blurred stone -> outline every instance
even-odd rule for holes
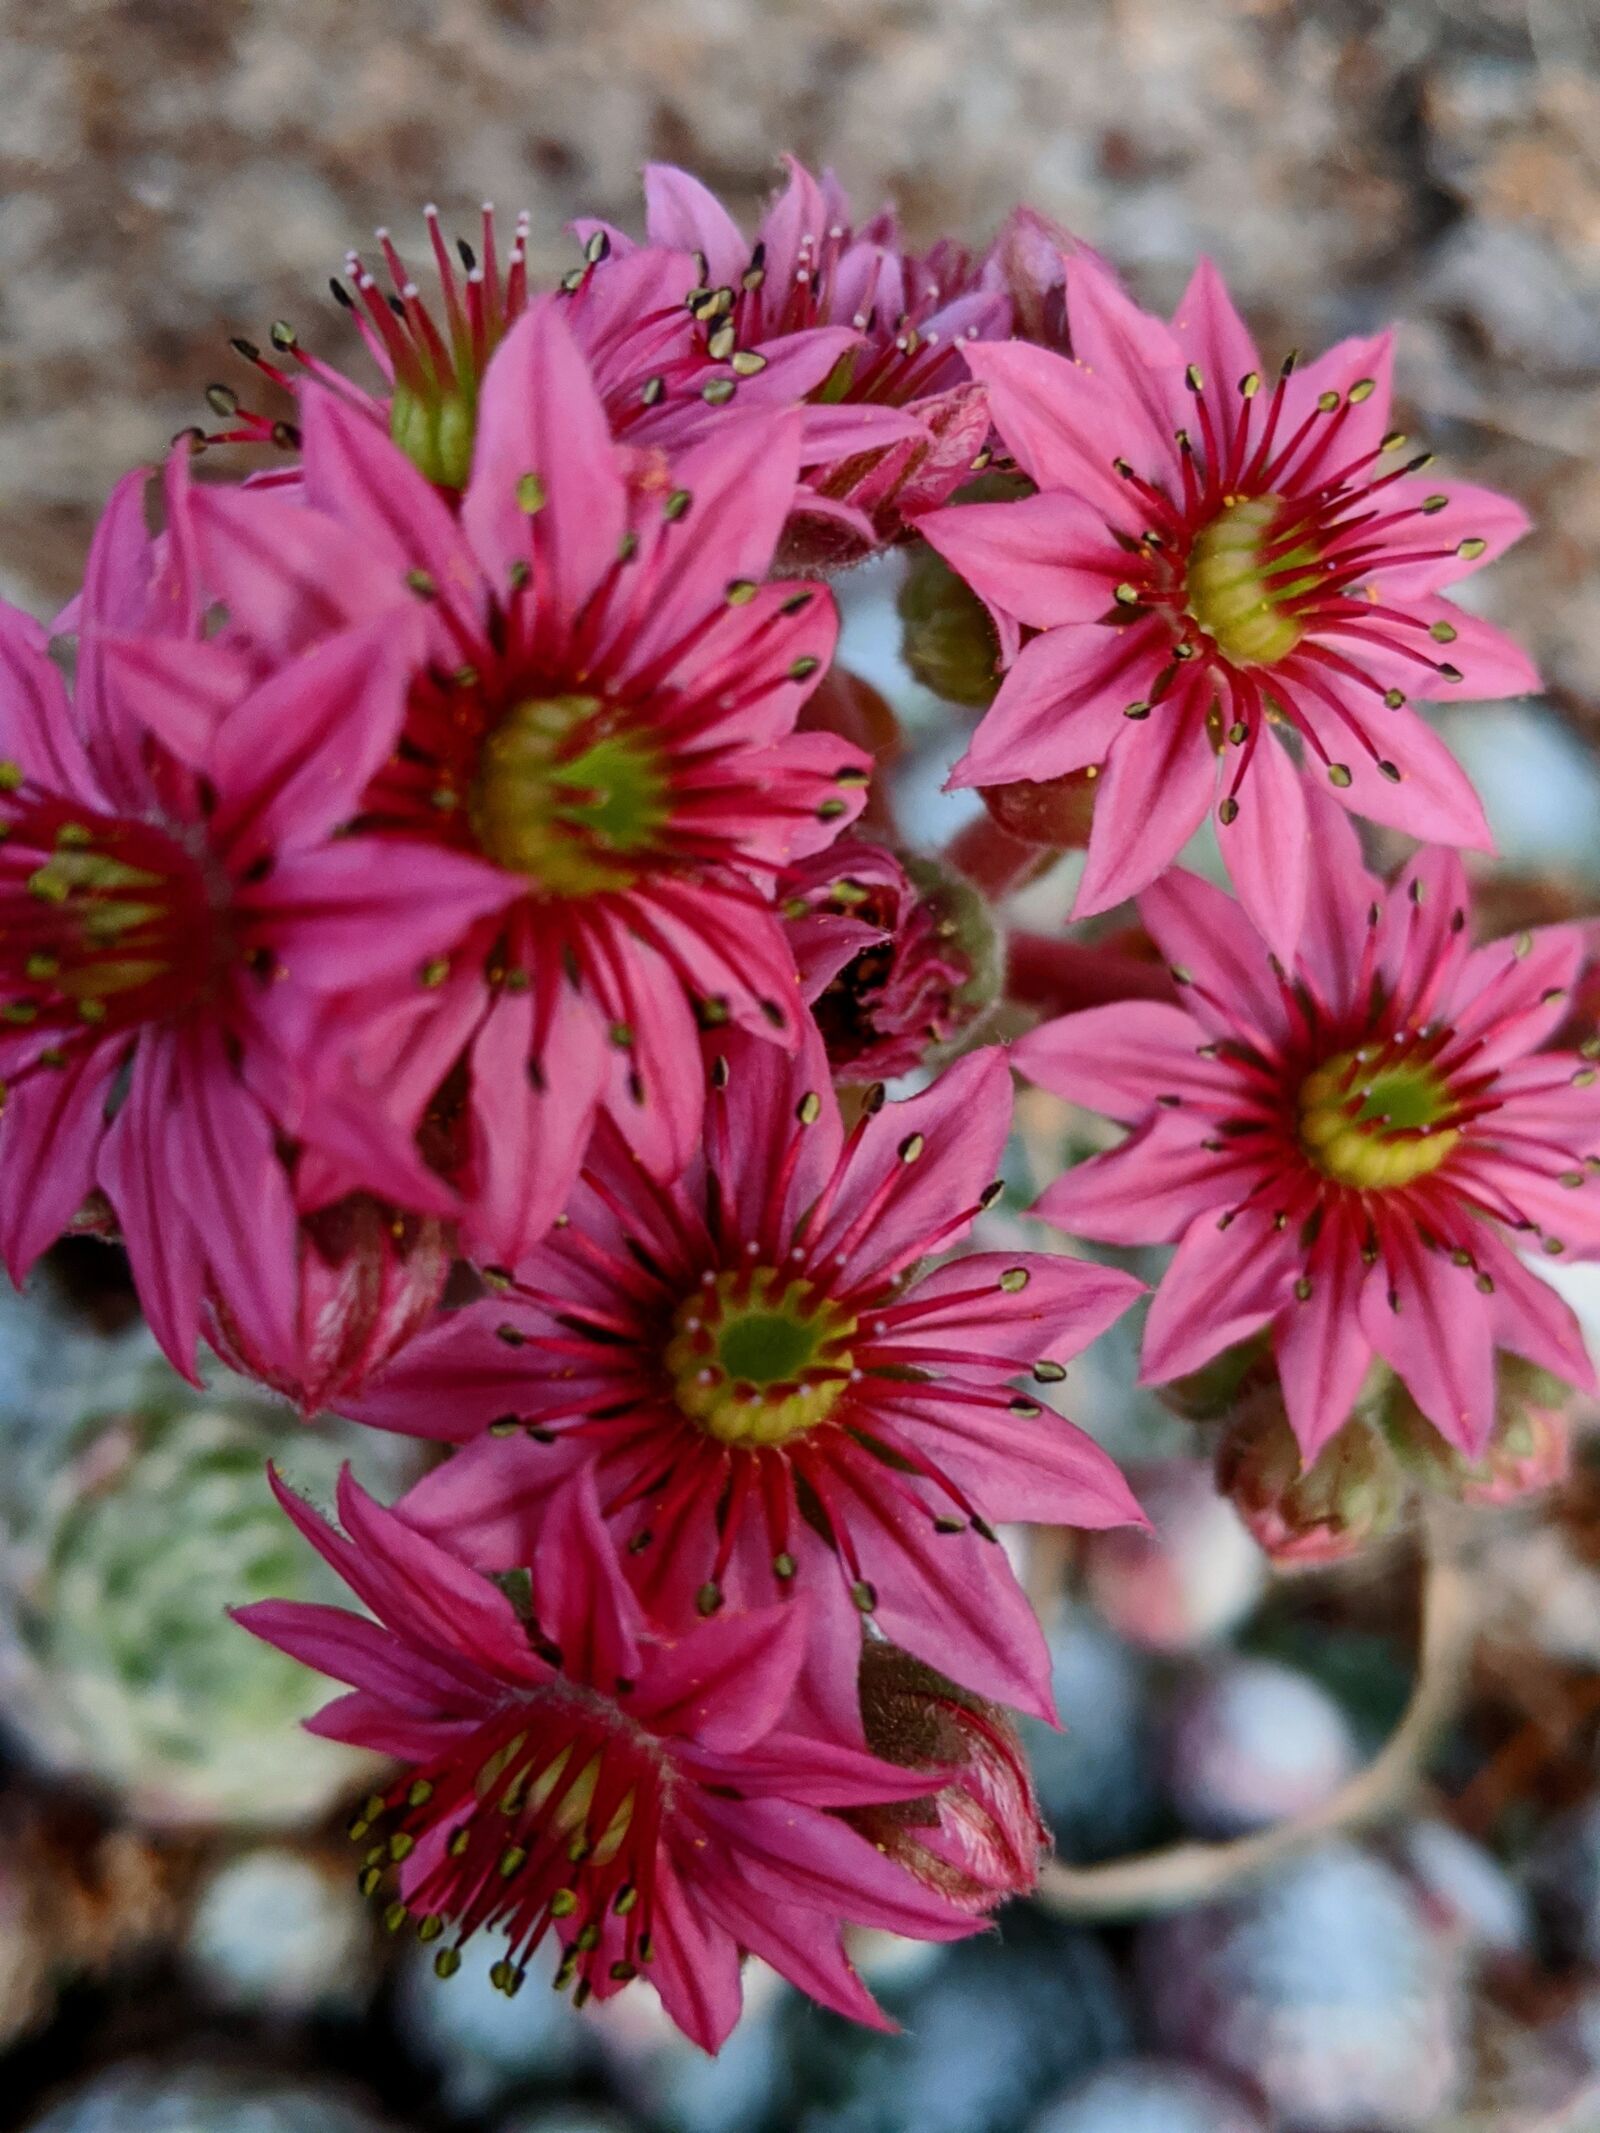
[[[221,2004],[276,2018],[316,2013],[350,2014],[358,2010],[376,1984],[368,1916],[349,1876],[312,1857],[276,1845],[252,1850],[223,1862],[200,1890],[185,1941],[185,1954],[209,1997]]]
[[[1512,1956],[1526,1951],[1530,1936],[1529,1904],[1526,1895],[1495,1855],[1444,1820],[1429,1817],[1405,1825],[1394,1841],[1400,1865],[1420,1894],[1431,1923],[1468,1952]]]
[[[748,1958],[743,1967],[744,2013],[721,2050],[714,2058],[690,2042],[673,2024],[652,1989],[637,1987],[585,2012],[601,2060],[626,2102],[671,2133],[742,2133],[763,2123],[787,2092],[787,2058],[783,2036],[787,2005],[795,1998],[789,1987],[763,1962]]]
[[[1089,1933],[1015,1911],[1007,1915],[1004,1941],[988,1937],[955,1946],[903,1993],[883,1992],[884,2003],[903,2027],[895,2037],[867,2031],[807,2005],[797,2005],[790,2033],[794,2068],[817,2100],[797,2117],[800,2133],[1013,2133],[1050,2093],[1128,2046],[1128,2027],[1120,1983],[1103,1945]]]
[[[1600,1799],[1592,1798],[1556,1817],[1541,1833],[1527,1860],[1527,1883],[1538,1918],[1556,1955],[1565,1960],[1600,1966]]]
[[[1135,1850],[1152,1835],[1159,1818],[1148,1663],[1088,1616],[1074,1614],[1049,1631],[1053,1690],[1061,1723],[1058,1731],[1029,1716],[1019,1720],[1043,1816],[1064,1859],[1087,1864]]]
[[[1266,2133],[1265,2123],[1237,2092],[1227,2089],[1202,2070],[1174,2061],[1139,2059],[1107,2065],[1076,2086],[1032,2122],[1028,2133]]]
[[[113,2069],[65,2093],[26,2123],[26,2133],[384,2133],[389,2122],[373,2115],[334,2086],[286,2081],[281,2076],[230,2069],[139,2064]]]
[[[1463,2078],[1460,1976],[1438,1937],[1427,1928],[1405,1883],[1378,1859],[1348,1843],[1331,1843],[1284,1866],[1225,1902],[1147,1923],[1138,1933],[1137,1962],[1146,2019],[1164,2047],[1210,2065],[1264,2097],[1276,2125],[1302,2133],[1364,2133],[1376,2124],[1393,2133],[1421,2127],[1456,2100]]]
[[[435,1975],[432,1953],[425,1949],[414,1950],[404,1965],[397,1992],[397,2018],[416,2055],[437,2070],[444,2102],[451,2111],[470,2115],[486,2110],[514,2090],[563,2084],[589,2058],[593,2045],[591,2026],[552,1985],[559,1955],[549,1938],[530,1957],[525,1984],[513,1999],[490,1983],[489,1971],[502,1949],[502,1940],[486,1932],[475,1937],[457,1973],[445,1981]]]
[[[1224,1639],[1250,1613],[1266,1584],[1266,1563],[1231,1504],[1218,1494],[1209,1467],[1198,1460],[1180,1458],[1132,1466],[1128,1478],[1154,1530],[1119,1529],[1087,1536],[1084,1547],[1086,1587],[1097,1611],[1122,1637],[1153,1651],[1170,1654],[1198,1649]]]
[[[1198,1836],[1225,1837],[1299,1817],[1322,1805],[1354,1771],[1358,1760],[1356,1743],[1344,1714],[1327,1692],[1305,1674],[1271,1660],[1231,1655],[1180,1684],[1165,1714],[1163,1752],[1167,1791],[1184,1824]]]

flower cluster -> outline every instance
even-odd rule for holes
[[[1520,652],[1443,592],[1523,530],[1514,504],[1431,476],[1389,429],[1389,341],[1358,341],[1269,374],[1208,265],[1169,325],[1140,311],[1100,257],[1022,209],[985,254],[907,248],[889,211],[858,222],[836,183],[794,165],[753,236],[684,173],[647,171],[644,241],[591,221],[558,288],[531,285],[525,224],[451,247],[427,210],[438,295],[427,299],[388,234],[334,286],[377,367],[360,383],[281,326],[242,350],[280,398],[270,413],[211,389],[223,426],[118,488],[56,634],[0,608],[0,1252],[14,1281],[69,1227],[119,1239],[160,1345],[193,1378],[204,1346],[286,1396],[434,1446],[424,1477],[387,1509],[345,1479],[334,1524],[280,1486],[284,1509],[366,1611],[266,1601],[240,1619],[347,1690],[313,1724],[401,1766],[354,1817],[362,1886],[451,1973],[481,1932],[508,1993],[547,1934],[580,2002],[647,1975],[681,2028],[714,2049],[738,2017],[741,1956],[754,1952],[829,2007],[879,2022],[840,1936],[850,1922],[949,1940],[1033,1880],[1044,1835],[1009,1706],[1052,1719],[1048,1653],[1000,1528],[1138,1522],[1116,1466],[1048,1397],[1143,1284],[1086,1256],[983,1248],[1012,1117],[1012,1072],[1130,1128],[1128,1140],[1049,1183],[1038,1212],[1077,1237],[1176,1247],[1143,1333],[1146,1377],[1185,1379],[1221,1358],[1279,1428],[1232,1455],[1265,1533],[1359,1409],[1405,1403],[1412,1443],[1493,1499],[1552,1469],[1559,1430],[1506,1414],[1502,1349],[1577,1386],[1593,1384],[1574,1320],[1527,1255],[1600,1252],[1600,1074],[1570,1027],[1586,942],[1577,928],[1476,947],[1459,848],[1488,845],[1482,808],[1418,705],[1530,687]],[[898,825],[895,714],[838,663],[829,567],[891,550],[911,557],[918,673],[979,717],[950,781],[995,795],[994,815],[933,856]],[[1005,933],[1004,893],[1065,844],[1088,845],[1076,915],[1143,898],[1114,943]],[[1345,809],[1429,843],[1384,884]],[[1238,900],[1171,862],[1211,812]],[[248,440],[280,455],[246,479],[197,480],[197,448]]]

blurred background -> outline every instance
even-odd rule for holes
[[[906,2034],[868,2040],[753,1977],[746,2021],[715,2065],[674,2041],[645,1999],[591,2021],[536,1985],[509,2003],[470,1964],[445,1988],[359,1904],[341,1826],[362,1768],[294,1730],[321,1690],[223,1622],[222,1604],[273,1592],[325,1597],[259,1486],[266,1454],[319,1495],[349,1439],[300,1426],[225,1380],[201,1400],[154,1369],[109,1251],[74,1244],[0,1314],[0,2124],[53,2133],[789,2133],[1364,2133],[1600,2130],[1600,1473],[1581,1414],[1572,1475],[1558,1491],[1451,1529],[1457,1586],[1435,1597],[1419,1787],[1379,1788],[1372,1818],[1240,1876],[1226,1863],[1109,1895],[1068,1875],[984,1942],[946,1955],[868,1943],[858,1958]],[[1201,250],[1214,254],[1270,354],[1400,319],[1400,419],[1453,470],[1523,497],[1537,531],[1471,591],[1531,645],[1549,681],[1542,701],[1456,714],[1451,736],[1484,791],[1506,858],[1492,895],[1503,925],[1594,910],[1600,859],[1600,12],[1586,0],[275,0],[271,0],[0,0],[0,593],[45,616],[71,591],[93,519],[113,479],[204,415],[207,385],[247,381],[227,342],[287,317],[310,346],[361,371],[326,280],[380,222],[416,251],[425,201],[467,229],[482,198],[532,214],[532,265],[553,281],[575,257],[563,225],[579,211],[636,227],[638,166],[657,157],[685,163],[748,217],[785,149],[837,170],[863,215],[892,193],[913,238],[983,241],[1022,199],[1107,251],[1147,302],[1170,305]],[[1025,1567],[1053,1636],[1066,1734],[1031,1736],[1044,1808],[1068,1868],[1187,1839],[1224,1841],[1312,1816],[1376,1753],[1404,1710],[1418,1662],[1417,1524],[1348,1566],[1278,1577],[1214,1489],[1193,1428],[1134,1395],[1127,1339],[1075,1368],[1064,1403],[1134,1467],[1157,1537],[1074,1554],[1045,1542]],[[914,737],[902,802],[928,835],[950,734],[899,665],[894,563],[846,580],[847,657],[891,697]],[[1025,1105],[1013,1176],[1020,1208],[1082,1123]],[[357,1470],[384,1494],[406,1478],[394,1447],[362,1441]],[[1057,878],[1030,892],[1031,923],[1058,924],[1067,899]]]

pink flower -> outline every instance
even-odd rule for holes
[[[1135,1128],[1123,1146],[1080,1165],[1045,1191],[1039,1211],[1071,1231],[1123,1243],[1178,1244],[1150,1311],[1142,1354],[1145,1381],[1177,1379],[1268,1326],[1291,1423],[1306,1458],[1313,1458],[1349,1414],[1374,1353],[1394,1369],[1434,1427],[1472,1459],[1481,1454],[1495,1422],[1494,1349],[1503,1346],[1577,1385],[1592,1385],[1592,1369],[1571,1311],[1518,1257],[1518,1248],[1600,1253],[1600,1070],[1576,1053],[1540,1049],[1560,1024],[1583,949],[1579,930],[1561,926],[1472,949],[1465,878],[1456,855],[1426,850],[1386,889],[1364,869],[1352,825],[1325,797],[1312,795],[1308,914],[1293,960],[1281,967],[1232,900],[1196,877],[1174,872],[1141,898],[1141,917],[1169,961],[1186,1006],[1129,1001],[1047,1022],[1015,1047],[1020,1072]]]
[[[925,1773],[931,1789],[915,1799],[888,1801],[845,1811],[848,1822],[921,1881],[967,1911],[988,1912],[1003,1900],[1032,1892],[1051,1837],[1041,1818],[1024,1747],[1016,1728],[1004,1710],[956,1684],[884,1639],[872,1639],[862,1643],[859,1690],[864,1735],[872,1752],[899,1767]]]
[[[886,846],[845,838],[791,870],[783,910],[801,979],[823,1037],[835,1081],[859,1085],[908,1073],[970,1023],[985,1001],[957,914],[973,893],[952,880],[940,881],[926,862],[910,861],[918,878]]]
[[[742,424],[668,464],[614,446],[590,374],[550,298],[525,312],[489,364],[478,404],[474,473],[456,515],[397,447],[330,393],[306,389],[303,492],[205,490],[194,500],[201,545],[228,602],[231,630],[285,660],[281,688],[293,695],[299,646],[319,640],[331,588],[356,571],[407,588],[426,637],[407,659],[408,698],[398,744],[374,753],[345,811],[375,837],[370,878],[401,894],[418,839],[500,884],[497,915],[462,927],[414,972],[409,996],[375,1032],[365,1056],[375,1102],[424,1136],[469,1198],[461,1235],[472,1256],[510,1266],[532,1246],[566,1198],[599,1107],[612,1109],[645,1162],[666,1173],[688,1162],[698,1139],[703,1090],[696,1017],[730,1021],[792,1046],[803,1014],[794,963],[771,897],[786,864],[828,843],[861,807],[869,759],[832,735],[793,732],[797,712],[832,653],[836,624],[831,596],[814,585],[764,581],[795,489],[797,414]]]
[[[1402,440],[1389,437],[1390,338],[1347,341],[1301,370],[1288,361],[1271,383],[1212,266],[1202,263],[1170,327],[1137,309],[1099,265],[1079,257],[1067,269],[1074,361],[1021,342],[970,348],[968,364],[988,388],[996,429],[1041,493],[1017,502],[954,507],[919,519],[918,528],[985,598],[1014,651],[1021,624],[1033,629],[950,782],[988,787],[1100,768],[1093,832],[1075,910],[1081,917],[1110,908],[1157,877],[1214,805],[1223,852],[1244,906],[1281,955],[1291,953],[1305,911],[1307,846],[1305,789],[1283,740],[1288,733],[1345,806],[1424,840],[1488,849],[1491,839],[1470,782],[1412,704],[1415,699],[1509,696],[1537,685],[1530,662],[1502,633],[1439,596],[1442,590],[1503,551],[1527,525],[1516,504],[1465,484],[1420,477],[1427,458],[1397,461]]]
[[[154,543],[144,529],[145,474],[130,475],[116,491],[94,540],[77,620],[76,694],[70,699],[42,628],[14,609],[0,607],[0,1071],[8,1091],[0,1133],[0,1250],[15,1282],[96,1192],[111,1206],[150,1325],[176,1366],[191,1374],[204,1299],[215,1296],[250,1347],[295,1354],[296,1169],[309,1145],[422,1212],[449,1212],[451,1198],[338,1075],[362,1031],[344,995],[359,979],[375,999],[504,895],[489,871],[420,845],[398,853],[381,877],[364,840],[329,840],[398,734],[408,666],[423,642],[414,604],[369,563],[329,597],[325,630],[285,674],[205,636],[201,618],[213,589],[197,574],[185,462],[169,469],[167,533]],[[315,1104],[302,1036],[309,1020],[323,1023]]]
[[[1042,1636],[990,1523],[1015,1518],[1097,1527],[1140,1516],[1114,1465],[1093,1442],[1013,1382],[1026,1369],[1043,1385],[1127,1307],[1139,1284],[1120,1272],[1053,1255],[979,1253],[913,1279],[916,1262],[957,1244],[984,1203],[1010,1122],[1011,1081],[998,1051],[968,1055],[921,1095],[887,1108],[872,1100],[847,1134],[815,1040],[796,1057],[741,1039],[716,1064],[703,1153],[676,1183],[654,1183],[612,1127],[599,1132],[566,1221],[521,1266],[512,1292],[450,1315],[412,1344],[353,1411],[368,1422],[465,1446],[407,1496],[403,1514],[478,1565],[526,1563],[556,1487],[576,1468],[593,1468],[602,1504],[644,1603],[668,1625],[802,1591],[812,1599],[808,1689],[851,1727],[862,1619],[957,1680],[1048,1716],[1048,1668]]]
[[[855,227],[849,202],[830,172],[817,179],[790,156],[786,186],[765,213],[752,244],[701,182],[669,165],[650,165],[645,172],[648,249],[664,256],[692,254],[700,278],[688,304],[704,336],[686,380],[680,353],[656,365],[662,411],[672,404],[670,426],[652,433],[673,440],[700,425],[684,383],[706,400],[723,405],[754,383],[769,402],[777,393],[770,367],[781,362],[788,396],[807,399],[802,457],[812,476],[803,509],[840,522],[845,537],[888,538],[905,515],[941,502],[966,478],[989,433],[988,407],[964,368],[960,350],[970,341],[1008,333],[1012,307],[999,273],[946,239],[921,256],[905,249],[891,208]],[[582,224],[581,231],[602,233],[616,256],[637,273],[641,255],[620,231]]]
[[[590,364],[614,434],[622,441],[680,451],[724,429],[737,416],[805,405],[798,460],[812,474],[801,505],[858,546],[898,530],[898,512],[940,503],[961,480],[989,434],[987,409],[958,355],[962,339],[1009,330],[1010,303],[997,268],[984,268],[948,242],[919,257],[903,251],[889,210],[853,233],[847,203],[830,176],[819,182],[791,161],[788,185],[750,244],[710,193],[687,175],[662,165],[646,169],[647,244],[595,222],[579,224],[584,260],[561,284],[563,317]],[[493,209],[484,208],[479,246],[459,245],[459,272],[434,207],[424,212],[440,295],[432,308],[386,230],[378,233],[387,288],[355,252],[333,293],[351,314],[383,380],[371,394],[311,354],[287,325],[275,327],[270,355],[246,341],[234,344],[273,383],[291,392],[318,380],[388,431],[429,479],[453,490],[467,486],[485,369],[508,331],[537,299],[527,276],[528,217],[518,216],[509,250],[501,257]],[[212,441],[247,439],[298,448],[298,427],[242,407],[226,388],[213,388],[212,405],[229,423]]]
[[[459,1969],[461,1946],[480,1930],[503,1931],[508,1948],[490,1974],[508,1994],[520,1987],[528,1958],[548,1932],[564,1946],[557,1984],[604,2001],[643,1972],[685,2034],[709,2051],[719,2048],[741,2011],[740,1955],[754,1952],[823,2004],[876,2027],[890,2028],[841,1950],[842,1919],[925,1939],[956,1939],[973,1924],[827,1811],[896,1799],[922,1782],[853,1747],[789,1730],[788,1705],[806,1640],[805,1603],[724,1617],[672,1638],[650,1632],[618,1572],[587,1476],[562,1491],[531,1567],[531,1613],[369,1498],[346,1473],[337,1502],[347,1539],[274,1480],[283,1507],[375,1618],[299,1602],[264,1602],[238,1610],[238,1620],[260,1637],[351,1687],[309,1723],[310,1731],[397,1758],[405,1774],[365,1805],[350,1833],[370,1847],[362,1885],[373,1895],[396,1873],[390,1924],[415,1916],[424,1941],[455,1933],[434,1959],[442,1976]]]

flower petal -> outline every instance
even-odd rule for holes
[[[1060,491],[1047,491],[1009,502],[964,504],[924,513],[914,527],[990,606],[1031,627],[1052,630],[1064,624],[1099,622],[1111,606],[1116,583],[1125,570],[1124,552],[1110,539],[1102,514],[1080,499]]]

